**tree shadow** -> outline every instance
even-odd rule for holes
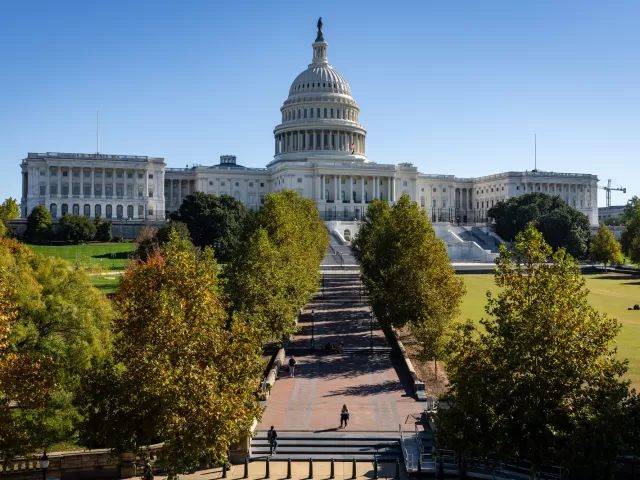
[[[129,258],[129,256],[134,252],[115,252],[113,253],[106,253],[98,255],[93,255],[92,258],[100,259],[104,259],[125,260]]]
[[[338,390],[334,390],[322,397],[345,396],[361,396],[363,397],[388,393],[393,393],[401,391],[404,391],[404,387],[400,381],[390,381],[388,380],[379,384],[366,384],[346,387]]]

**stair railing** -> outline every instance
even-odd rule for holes
[[[399,429],[401,449],[403,456],[405,467],[406,473],[417,472],[417,465],[414,465],[414,455],[409,453],[407,450],[405,443],[404,435],[401,424],[399,424]]]
[[[415,426],[415,440],[418,446],[419,452],[419,456],[418,460],[420,464],[420,471],[425,472],[436,472],[436,462],[431,452],[425,452],[424,446],[422,442],[422,437],[417,424]]]

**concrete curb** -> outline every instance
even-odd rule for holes
[[[412,363],[400,338],[395,329],[391,327],[391,339],[394,344],[392,347],[397,347],[401,353],[404,361],[405,366],[411,378],[413,386],[414,393],[419,401],[427,401],[425,385],[418,377]]]

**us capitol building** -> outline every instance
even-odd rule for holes
[[[479,224],[487,221],[487,210],[499,201],[532,192],[541,192],[556,195],[588,216],[592,225],[598,222],[597,195],[597,175],[535,171],[507,172],[475,178],[458,178],[454,176],[421,173],[409,162],[377,163],[368,159],[366,153],[366,129],[360,122],[360,111],[347,82],[328,62],[328,45],[324,40],[320,18],[316,40],[312,45],[312,62],[295,79],[281,108],[281,122],[274,128],[274,157],[263,169],[239,166],[234,155],[222,155],[218,164],[211,166],[195,165],[189,168],[167,168],[164,158],[142,156],[66,153],[30,153],[22,162],[22,216],[26,217],[36,205],[46,205],[56,220],[66,212],[117,220],[163,220],[170,213],[178,209],[184,197],[198,190],[217,195],[228,194],[245,203],[249,209],[258,209],[267,193],[289,189],[297,191],[301,196],[314,199],[324,220],[347,224],[362,217],[372,199],[377,198],[393,202],[405,193],[425,209],[433,223]]]

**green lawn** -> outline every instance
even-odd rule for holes
[[[112,275],[95,275],[91,277],[91,281],[94,286],[103,293],[106,294],[113,293],[117,291],[120,285],[120,274],[114,274]]]
[[[585,275],[590,293],[590,301],[595,309],[618,319],[623,327],[618,337],[617,343],[619,356],[629,359],[629,368],[628,377],[632,382],[633,387],[640,391],[640,311],[626,310],[635,304],[640,302],[640,279],[629,275],[611,274],[599,274],[597,275]],[[458,320],[472,319],[477,322],[482,316],[486,316],[484,309],[486,302],[486,291],[498,292],[499,288],[495,285],[493,275],[460,275],[464,280],[467,290]]]
[[[60,257],[72,263],[80,263],[84,265],[95,264],[99,265],[108,270],[123,270],[127,263],[129,254],[135,250],[136,245],[133,243],[88,243],[90,244],[70,245],[56,245],[52,246],[44,245],[29,245],[30,248],[36,252],[46,255]]]

